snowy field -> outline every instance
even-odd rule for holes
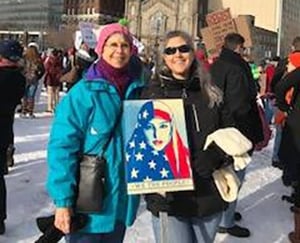
[[[45,162],[46,158],[46,148],[52,116],[42,111],[46,110],[45,95],[42,95],[41,100],[37,107],[36,119],[22,119],[16,116],[15,125],[15,142],[16,150],[15,161],[16,165],[12,168],[6,178],[8,193],[8,218],[6,222],[7,230],[4,236],[0,236],[0,243],[32,243],[37,239],[40,234],[35,224],[35,217],[50,215],[53,210],[53,206],[50,201],[45,190],[46,166]],[[271,152],[273,141],[271,141],[268,147],[262,151],[254,154],[253,160],[248,168],[245,185],[243,185],[238,206],[238,211],[242,212],[243,218],[240,225],[249,227],[252,233],[251,238],[241,239],[232,237],[222,234],[217,236],[216,243],[236,243],[240,242],[247,243],[288,243],[287,235],[293,229],[293,217],[289,209],[291,205],[281,200],[282,194],[289,194],[289,189],[282,186],[280,178],[281,174],[279,170],[271,167]],[[125,243],[150,243],[154,242],[153,234],[151,226],[150,214],[145,209],[145,204],[142,203],[139,211],[139,215],[133,227],[129,228],[126,234]]]

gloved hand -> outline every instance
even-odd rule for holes
[[[232,156],[226,154],[215,142],[211,142],[208,147],[204,151],[200,151],[197,153],[195,161],[192,164],[192,166],[197,173],[201,176],[205,177],[209,176],[217,169],[223,167],[225,167],[233,163],[233,159]]]
[[[54,243],[59,242],[64,235],[64,233],[62,232],[54,226],[54,215],[50,215],[52,216],[44,217],[40,217],[36,219],[36,222],[39,229],[43,234],[35,243],[50,243],[48,242]],[[74,216],[72,216],[71,221],[71,232],[75,232],[79,230],[85,226],[87,221],[87,216],[82,214],[77,214]]]
[[[152,193],[150,194],[146,194],[145,196],[145,200],[147,203],[147,209],[153,213],[154,215],[158,217],[159,212],[168,212],[170,209],[170,203],[169,203],[171,199],[168,193],[164,196],[160,194],[156,193]]]

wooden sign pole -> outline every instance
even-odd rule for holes
[[[168,214],[165,212],[159,212],[160,226],[160,243],[169,243],[168,238]]]

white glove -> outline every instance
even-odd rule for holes
[[[249,164],[251,160],[250,156],[246,153],[253,147],[251,141],[247,139],[244,135],[235,128],[229,127],[230,128],[219,129],[207,136],[205,145],[204,150],[213,142],[218,146],[227,154],[233,157],[234,161],[234,170],[241,170],[245,168]]]
[[[219,192],[224,201],[228,202],[232,202],[236,200],[237,199],[240,183],[240,182],[234,171],[232,170],[231,166],[229,166],[217,170],[213,172],[213,175],[214,181]]]

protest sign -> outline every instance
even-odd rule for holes
[[[193,182],[190,164],[190,153],[187,144],[187,136],[184,115],[183,103],[181,99],[169,99],[167,100],[132,100],[124,101],[124,110],[122,120],[122,128],[124,140],[124,151],[127,186],[128,194],[163,193],[173,191],[193,190]]]
[[[251,35],[252,37],[251,30],[251,29],[246,17],[247,16],[238,16],[238,17],[234,19],[234,22],[238,33],[242,35],[245,39],[244,47],[252,47],[252,44],[253,46]]]
[[[206,21],[209,26],[200,30],[208,54],[212,54],[220,50],[223,45],[225,36],[230,33],[240,33],[245,39],[245,47],[251,47],[252,45],[251,34],[251,30],[249,24],[244,16],[240,16],[234,19],[231,16],[229,8],[223,10],[219,10],[211,13],[206,16]]]

